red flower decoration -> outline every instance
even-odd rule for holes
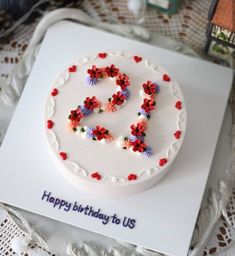
[[[162,78],[164,79],[162,80],[169,82],[171,80],[169,76],[166,74],[164,74]]]
[[[117,79],[116,82],[116,84],[120,86],[122,90],[125,90],[126,87],[130,85],[129,77],[128,76],[124,74],[120,74]]]
[[[107,54],[105,53],[100,53],[98,54],[99,58],[103,58],[102,59],[106,58]]]
[[[79,108],[75,109],[77,110],[71,110],[69,117],[69,120],[71,120],[71,124],[73,128],[74,127],[78,126],[81,120],[84,116]]]
[[[137,123],[137,125],[131,125],[131,134],[134,136],[142,136],[145,130],[145,126],[141,123]]]
[[[93,135],[95,135],[98,141],[99,140],[106,139],[108,137],[109,131],[105,128],[100,126],[96,126],[96,129],[92,131]]]
[[[182,105],[181,101],[177,101],[175,105],[175,106],[178,110],[182,109]]]
[[[68,68],[69,72],[74,73],[72,72],[76,72],[77,68],[76,65],[73,65]]]
[[[52,95],[53,97],[57,95],[58,93],[58,89],[54,88],[51,93],[51,97]]]
[[[156,106],[156,103],[154,99],[146,99],[145,97],[143,104],[141,106],[142,110],[143,108],[145,112],[148,113],[152,110],[154,110]]]
[[[99,68],[98,68],[94,65],[93,64],[92,68],[87,70],[87,72],[90,76],[92,78],[100,78],[102,75],[102,70]]]
[[[116,77],[119,73],[119,69],[115,67],[116,66],[112,64],[110,67],[106,67],[105,70],[105,71],[108,77]]]
[[[144,151],[146,148],[146,144],[142,141],[138,139],[136,140],[133,142],[132,141],[133,150],[134,152],[138,151],[139,152],[144,152]]]
[[[136,63],[140,62],[141,60],[142,62],[142,58],[138,56],[135,56],[133,57]]]
[[[135,174],[129,174],[127,178],[129,181],[136,180],[137,179],[137,175]]]
[[[76,128],[80,123],[81,119],[77,120],[72,120],[71,122],[71,126],[72,128]]]
[[[159,160],[159,166],[163,166],[167,163],[167,159],[165,158],[163,158]]]
[[[99,103],[96,97],[94,95],[92,98],[88,97],[86,99],[84,102],[85,109],[86,108],[92,110],[93,110],[100,105],[99,104]]]
[[[63,152],[60,152],[59,154],[62,160],[66,160],[67,158],[67,153]]]
[[[48,129],[52,129],[54,125],[54,122],[51,120],[47,120],[47,127]]]
[[[181,133],[181,131],[179,130],[175,132],[174,135],[176,139],[180,139]]]
[[[145,93],[148,95],[152,95],[156,93],[156,84],[152,83],[151,81],[147,81],[147,82],[143,84],[143,88]]]
[[[123,103],[126,98],[126,97],[127,96],[123,95],[122,94],[119,90],[117,93],[112,95],[112,103],[116,105],[120,105],[119,106],[123,104]]]
[[[91,174],[91,177],[95,179],[100,180],[101,179],[101,175],[97,172],[95,172]]]

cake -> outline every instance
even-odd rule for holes
[[[80,59],[64,69],[52,84],[45,106],[44,122],[46,138],[57,169],[67,178],[80,189],[100,195],[119,196],[141,192],[151,187],[162,179],[169,171],[174,172],[173,162],[183,142],[186,125],[186,111],[185,104],[180,87],[167,71],[141,56],[117,51],[118,52],[101,52],[89,57]]]

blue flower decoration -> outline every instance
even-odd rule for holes
[[[132,143],[133,142],[138,139],[142,141],[144,141],[144,136],[138,136],[130,135],[129,139]]]
[[[91,139],[92,139],[96,136],[93,134],[93,129],[91,128],[87,128],[86,131],[86,136]]]
[[[145,150],[142,154],[146,157],[147,157],[147,158],[152,156],[153,153],[151,147],[147,146]]]
[[[156,93],[159,94],[160,90],[160,86],[156,83],[155,82],[156,88]]]
[[[84,116],[88,116],[93,113],[93,110],[88,109],[83,106],[80,107],[82,113],[83,113]]]
[[[130,135],[129,139],[132,143],[133,142],[137,139],[137,136],[131,135]]]
[[[143,143],[144,139],[144,136],[138,136],[137,139],[141,140]]]
[[[87,84],[93,86],[97,84],[98,80],[97,78],[92,78],[89,76],[87,76],[85,80]]]
[[[147,117],[149,114],[150,113],[145,112],[145,110],[141,108],[139,111],[139,113]]]
[[[126,96],[127,101],[130,97],[130,93],[129,89],[126,88],[125,90],[122,90],[122,95]]]

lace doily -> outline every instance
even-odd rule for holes
[[[235,240],[234,242],[235,236],[235,232],[234,234],[235,228],[235,188],[233,188],[231,197],[228,205],[227,206],[227,212],[231,226],[227,222],[223,217],[221,217],[214,231],[211,236],[210,240],[208,244],[204,250],[204,256],[206,256],[213,255],[217,253],[224,252],[226,248],[229,249],[229,248],[234,246],[235,244]],[[233,252],[231,252],[227,251],[227,256],[232,255],[230,256],[234,255],[234,249]]]
[[[211,2],[210,0],[201,1],[199,0],[186,0],[184,4],[177,14],[170,16],[165,15],[158,12],[152,8],[147,8],[146,12],[144,15],[144,22],[141,26],[145,27],[150,31],[166,36],[181,42],[193,49],[200,54],[203,55],[203,50],[206,39],[207,15]],[[35,8],[33,17],[34,21],[29,24],[22,24],[15,30],[13,36],[9,37],[9,42],[4,44],[0,44],[0,77],[7,77],[15,65],[20,59],[28,44],[34,30],[40,18],[47,13],[52,10],[62,6],[62,1],[44,1],[43,8],[39,7]],[[112,1],[108,0],[102,1],[104,0],[86,0],[81,5],[75,1],[66,6],[80,8],[92,17],[98,21],[103,21],[121,24],[136,24],[136,19],[132,13],[127,8],[127,0]],[[45,10],[45,2],[47,3],[47,7]]]
[[[200,54],[202,54],[204,45],[206,41],[206,37],[205,33],[208,21],[207,16],[211,1],[207,0],[202,1],[198,0],[190,1],[192,0],[186,0],[182,6],[176,14],[169,16],[156,11],[154,8],[147,8],[143,17],[144,21],[141,25],[145,27],[151,32],[155,32],[161,35],[166,36],[181,42],[193,49]],[[134,16],[127,8],[127,0],[111,1],[107,0],[103,1],[90,0],[83,3],[83,7],[85,11],[95,18],[105,21],[117,23],[132,24],[136,22],[136,18]]]
[[[15,238],[22,238],[24,237],[28,234],[22,230],[16,223],[13,219],[8,212],[8,211],[1,207],[1,204],[0,207],[0,255],[8,256],[12,256],[17,254],[16,253],[12,247],[12,240]],[[27,256],[55,256],[57,255],[51,252],[50,252],[38,244],[36,243],[29,243],[27,251],[28,252],[26,252],[20,255]]]

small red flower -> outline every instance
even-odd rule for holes
[[[92,135],[95,135],[98,141],[99,140],[106,139],[108,137],[109,131],[104,127],[98,126],[97,125],[95,131],[94,129],[92,133],[94,134]]]
[[[78,126],[81,120],[84,116],[79,108],[75,109],[77,110],[71,110],[69,117],[69,120],[71,120],[71,126],[74,127]]]
[[[76,72],[77,68],[76,65],[73,65],[68,68],[69,72],[74,73],[72,72]]]
[[[48,129],[52,129],[54,125],[54,122],[51,120],[47,120],[47,127]]]
[[[167,163],[167,159],[165,158],[163,158],[159,160],[159,166],[163,166]]]
[[[120,74],[117,79],[116,82],[116,84],[120,86],[122,90],[125,90],[126,87],[130,85],[129,77],[128,76],[124,74]]]
[[[58,89],[54,88],[51,93],[51,97],[52,95],[53,97],[57,95],[58,93]]]
[[[146,148],[146,144],[142,141],[138,139],[136,140],[133,142],[132,141],[133,150],[134,152],[138,151],[139,152],[144,152],[144,151]]]
[[[71,120],[82,119],[83,117],[83,115],[80,109],[80,108],[75,109],[77,110],[71,110],[69,118]]]
[[[156,103],[154,99],[146,99],[145,97],[143,104],[141,106],[142,110],[143,108],[145,112],[148,113],[152,110],[154,110],[156,106]]]
[[[105,70],[105,71],[108,77],[116,77],[119,73],[119,69],[115,67],[116,66],[112,64],[110,67],[106,67]]]
[[[92,67],[92,68],[87,70],[87,72],[90,76],[92,78],[98,78],[102,77],[102,71],[99,67],[98,69],[94,64]]]
[[[117,110],[117,109],[116,105],[111,102],[108,102],[105,106],[105,111],[109,112],[113,112]]]
[[[144,119],[140,119],[138,122],[139,126],[143,129],[146,130],[148,126],[148,122]]]
[[[98,54],[99,58],[103,58],[102,59],[106,58],[107,54],[105,53],[100,53]]]
[[[162,78],[164,79],[162,80],[169,82],[171,80],[169,76],[166,74],[164,74]]]
[[[76,128],[80,123],[81,119],[77,120],[71,120],[71,128]]]
[[[126,97],[127,96],[123,95],[122,94],[119,90],[117,93],[112,95],[112,102],[111,100],[112,104],[119,105],[119,106],[122,105],[126,98]]]
[[[133,57],[136,63],[140,62],[141,60],[142,62],[142,58],[138,56],[135,56]]]
[[[143,84],[143,88],[145,93],[148,95],[152,95],[156,93],[156,84],[152,83],[151,81],[147,81],[147,82]]]
[[[97,172],[95,172],[91,174],[91,177],[95,179],[100,180],[101,179],[101,175]]]
[[[137,123],[137,125],[131,125],[131,134],[134,136],[142,136],[145,131],[145,125],[144,127],[142,123]]]
[[[129,181],[136,180],[137,179],[137,175],[135,174],[131,174],[133,173],[129,174],[127,178]]]
[[[59,154],[62,160],[66,160],[67,158],[67,153],[63,152],[60,152]]]
[[[93,110],[100,105],[99,104],[99,103],[96,97],[94,95],[92,98],[88,97],[85,99],[84,104],[85,108],[92,110]]]
[[[181,133],[181,131],[179,130],[175,132],[174,135],[176,139],[180,139]]]
[[[175,106],[178,110],[182,109],[182,105],[181,101],[177,101],[175,105]]]

